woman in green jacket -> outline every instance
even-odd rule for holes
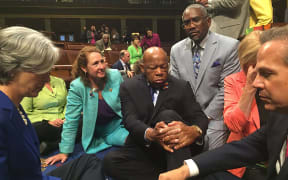
[[[81,50],[74,64],[72,73],[76,79],[71,83],[67,98],[67,102],[65,118],[66,119],[63,126],[61,142],[59,145],[60,153],[47,159],[46,164],[53,164],[58,161],[64,162],[68,158],[68,154],[73,152],[75,139],[77,132],[78,123],[83,112],[82,143],[84,151],[89,154],[93,154],[105,149],[114,145],[120,146],[123,145],[128,134],[128,131],[121,125],[122,119],[121,108],[119,94],[120,83],[123,81],[119,71],[117,70],[108,69],[105,59],[97,48],[88,45]]]

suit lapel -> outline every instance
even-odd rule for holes
[[[137,93],[137,100],[139,103],[140,101],[142,105],[140,106],[144,108],[143,110],[152,114],[154,107],[154,105],[152,101],[152,97],[150,91],[150,89],[147,84],[147,81],[144,75],[142,73],[142,75],[138,77],[138,79],[139,83],[135,84],[135,89],[132,90],[132,93]],[[139,94],[139,89],[143,90],[142,91],[140,97]]]
[[[159,111],[162,106],[162,105],[165,100],[165,96],[166,98],[169,91],[173,85],[172,80],[171,82],[170,78],[168,78],[168,87],[167,89],[163,89],[159,90],[159,93],[156,104],[154,108],[153,113],[151,119],[152,120]]]
[[[269,169],[270,174],[273,174],[276,170],[276,166],[279,162],[280,157],[280,153],[284,142],[286,139],[288,131],[288,122],[287,115],[273,112],[269,112],[269,119],[267,125],[269,128],[268,135],[267,133],[268,143],[268,151],[270,155],[269,159],[269,163],[270,171]]]
[[[205,47],[203,55],[201,59],[201,62],[198,77],[196,81],[195,93],[196,93],[199,87],[204,76],[205,72],[210,65],[211,67],[211,62],[213,62],[213,56],[217,48],[217,41],[214,37],[214,34],[212,33],[210,33],[209,37],[206,43],[206,47]]]
[[[184,51],[183,55],[181,55],[183,60],[180,60],[183,62],[184,66],[184,67],[188,67],[187,72],[186,70],[186,75],[183,77],[182,78],[190,83],[194,93],[195,93],[195,89],[196,85],[195,76],[193,66],[193,62],[192,57],[193,57],[192,53],[191,40],[190,38],[186,38],[184,49]]]

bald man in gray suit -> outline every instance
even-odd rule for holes
[[[217,34],[209,31],[209,28],[211,20],[207,13],[205,7],[199,4],[192,4],[184,10],[182,19],[184,28],[189,37],[177,43],[171,48],[170,65],[170,74],[180,79],[184,79],[190,83],[197,101],[206,115],[210,120],[205,140],[205,149],[213,149],[222,145],[226,142],[228,134],[228,130],[223,121],[224,97],[224,78],[229,75],[240,70],[237,51],[238,45],[238,41],[235,39]],[[198,64],[193,61],[195,56],[192,52],[195,46],[200,50],[200,63]]]

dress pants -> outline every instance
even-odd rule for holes
[[[134,141],[133,137],[129,135],[124,146],[119,149],[115,151],[110,152],[104,157],[103,164],[103,168],[106,175],[110,176],[114,179],[121,180],[154,180],[158,179],[159,174],[163,172],[177,168],[183,165],[183,160],[191,158],[195,154],[196,150],[199,151],[200,147],[194,149],[190,146],[185,147],[171,153],[165,150],[158,144],[152,142],[150,145],[148,142],[146,146],[141,145]],[[173,110],[164,110],[159,113],[155,119],[155,124],[161,120],[167,123],[173,121],[183,121],[181,117]]]
[[[47,175],[61,178],[63,180],[103,180],[105,179],[104,175],[102,171],[102,165],[101,160],[96,157],[96,155],[92,154],[84,154],[78,158],[71,161],[63,165],[48,173]]]
[[[198,177],[188,178],[188,180],[242,180],[239,177],[235,176],[232,174],[226,171],[221,171],[223,172],[218,172],[202,177]]]

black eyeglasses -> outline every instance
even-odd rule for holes
[[[191,23],[195,25],[199,25],[203,19],[207,18],[207,16],[198,16],[190,19],[184,20],[183,19],[183,24],[184,28],[185,26],[189,26]]]

